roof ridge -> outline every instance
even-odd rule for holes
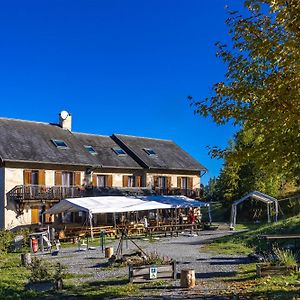
[[[154,138],[150,137],[138,136],[133,135],[119,134],[114,133],[113,135],[118,136],[130,137],[139,138],[154,140],[165,141],[169,142],[173,142],[174,144],[174,141],[169,139]]]
[[[12,118],[0,117],[0,120],[5,120],[14,121],[23,122],[34,123],[46,125],[55,125],[59,126],[59,124],[46,122],[38,121],[27,120]]]
[[[90,135],[94,136],[103,137],[111,138],[111,136],[109,135],[104,135],[92,133],[88,133],[78,132],[71,131],[71,133],[81,135]]]

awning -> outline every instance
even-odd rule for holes
[[[90,214],[109,213],[118,213],[134,211],[140,211],[160,209],[182,208],[209,206],[207,203],[199,201],[183,196],[101,196],[99,197],[92,197],[74,198],[64,199],[45,212],[48,214],[57,214],[63,212],[69,212],[84,211]]]

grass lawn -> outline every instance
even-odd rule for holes
[[[245,225],[243,226],[239,225],[237,229],[248,229],[248,231],[240,233],[230,236],[223,237],[218,239],[212,243],[204,246],[203,251],[209,251],[214,253],[223,254],[244,254],[246,255],[252,252],[256,249],[261,250],[265,249],[266,247],[265,243],[259,239],[259,236],[263,234],[291,234],[300,232],[300,216],[296,216],[275,223],[256,225],[258,224]]]
[[[78,281],[82,278],[87,278],[93,275],[88,274],[66,274],[64,281],[64,288],[62,291],[56,292],[52,290],[44,292],[40,292],[26,289],[26,285],[30,276],[30,271],[21,266],[20,257],[19,253],[0,254],[0,299],[6,300],[29,299],[58,299],[72,297],[82,297],[88,299],[97,299],[105,297],[114,297],[137,296],[141,293],[144,287],[150,288],[164,284],[164,281],[157,281],[144,284],[130,284],[126,275],[125,277],[109,278],[104,280],[80,282]]]
[[[239,272],[235,277],[231,278],[224,279],[225,282],[229,283],[229,288],[226,293],[230,295],[231,294],[242,296],[246,299],[276,299],[280,300],[291,299],[299,299],[300,291],[300,273],[296,272],[289,276],[282,276],[262,277],[260,278],[256,277],[256,264],[254,263],[252,264],[244,265],[239,268]]]

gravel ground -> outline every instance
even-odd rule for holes
[[[201,299],[199,295],[204,295],[208,299],[229,299],[215,296],[211,298],[209,295],[214,294],[218,291],[226,289],[226,283],[219,278],[233,275],[240,264],[248,263],[247,257],[236,255],[218,255],[205,252],[201,250],[204,244],[218,237],[233,234],[231,231],[202,231],[199,236],[188,236],[180,235],[179,237],[167,238],[164,237],[152,242],[141,240],[133,240],[147,253],[156,252],[161,256],[169,256],[177,261],[177,268],[178,276],[182,269],[186,268],[195,270],[197,285],[193,290],[188,290],[180,289],[178,279],[172,286],[156,288],[145,292],[145,295],[156,295],[165,299],[177,299],[175,297],[191,299],[195,297]],[[109,269],[105,267],[107,260],[99,247],[95,250],[84,251],[78,252],[77,248],[62,249],[58,256],[45,255],[46,258],[54,262],[60,262],[67,267],[67,272],[74,274],[84,274],[83,278],[74,279],[80,281],[95,281],[103,279],[110,279],[128,275],[128,267]],[[124,242],[123,253],[130,253],[138,249],[130,241]],[[114,240],[110,245],[116,250],[118,244],[118,240]]]

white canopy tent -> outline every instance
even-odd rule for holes
[[[209,204],[204,202],[199,201],[183,196],[165,196],[106,196],[92,197],[74,198],[64,199],[49,209],[46,213],[49,214],[56,214],[64,212],[72,212],[83,211],[88,213],[92,234],[92,218],[93,214],[108,213],[119,213],[135,211],[139,211],[163,209],[180,208],[185,208],[209,206]]]
[[[275,212],[274,217],[274,221],[277,222],[278,216],[278,200],[270,196],[263,193],[257,191],[253,191],[240,199],[236,201],[232,204],[231,215],[231,219],[230,228],[234,228],[236,224],[237,210],[237,206],[241,203],[250,198],[264,202],[267,206],[267,211],[268,223],[272,222],[271,221],[271,209],[273,205],[273,207]]]

